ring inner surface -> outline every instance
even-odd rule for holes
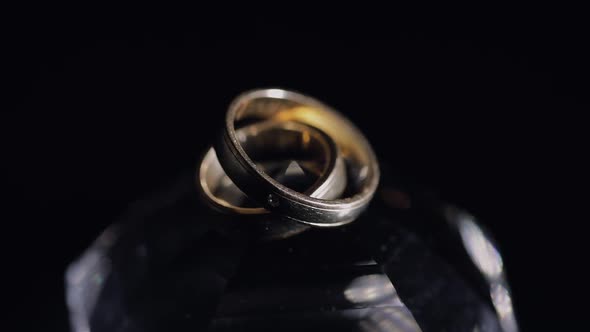
[[[258,168],[283,185],[298,192],[303,193],[320,181],[325,173],[331,171],[336,157],[335,146],[328,141],[326,135],[309,126],[292,122],[261,121],[247,124],[236,130],[236,135],[242,147]],[[233,206],[246,207],[257,207],[231,180],[225,173],[214,152],[214,157],[209,158],[205,176],[208,189],[216,198],[224,201]]]
[[[369,145],[364,137],[349,121],[339,114],[319,105],[299,103],[291,100],[261,97],[248,100],[238,107],[235,114],[234,128],[239,128],[245,124],[254,123],[271,119],[277,121],[296,122],[315,127],[327,134],[331,139],[337,143],[340,153],[346,164],[348,185],[342,197],[350,197],[358,194],[362,194],[369,189],[369,183],[375,178],[374,169],[368,166],[376,162],[371,154]]]

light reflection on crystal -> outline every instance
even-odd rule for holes
[[[344,292],[346,299],[353,303],[361,304],[362,303],[372,303],[381,302],[392,298],[396,295],[394,287],[386,276],[374,274],[374,275],[361,276],[353,280]]]
[[[491,286],[491,296],[492,302],[500,318],[500,322],[504,331],[510,332],[514,332],[518,331],[517,323],[515,317],[513,309],[512,301],[510,293],[507,288],[503,285],[498,283]]]
[[[364,318],[360,321],[358,327],[360,331],[373,332],[393,331],[406,332],[420,332],[421,330],[410,312],[401,301],[393,285],[387,276],[380,274],[372,274],[355,278],[344,290],[344,295],[347,300],[358,306],[381,307],[372,311]]]
[[[80,259],[70,265],[66,272],[66,301],[70,311],[70,321],[72,325],[72,330],[78,332],[90,332],[89,322],[91,315],[102,290],[102,286],[105,279],[111,271],[111,262],[104,254],[104,250],[112,245],[117,237],[118,227],[111,227],[104,232],[95,242],[90,249],[85,252]]]
[[[469,216],[462,214],[457,219],[457,226],[467,253],[469,254],[473,262],[487,279],[494,280],[500,277],[503,271],[503,261],[498,251],[490,241],[484,234],[481,228]]]
[[[446,216],[451,226],[455,227],[459,233],[464,247],[473,263],[481,273],[486,280],[490,290],[490,297],[500,323],[504,332],[519,332],[514,312],[511,295],[507,285],[508,285],[505,275],[502,258],[498,250],[484,230],[479,225],[475,219],[470,215],[453,207],[448,206],[446,210]]]

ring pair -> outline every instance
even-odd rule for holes
[[[278,89],[253,90],[240,95],[231,103],[225,118],[225,125],[219,138],[205,155],[198,169],[198,186],[209,205],[220,211],[233,214],[264,215],[273,215],[310,226],[331,227],[343,225],[355,220],[366,207],[375,193],[379,180],[379,166],[371,146],[362,133],[343,115],[313,98],[294,92]]]

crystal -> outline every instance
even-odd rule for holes
[[[251,232],[250,221],[240,217],[221,217],[201,203],[193,183],[194,174],[187,174],[167,191],[135,204],[119,222],[109,227],[66,271],[66,292],[73,332],[131,331],[239,331],[248,330],[307,331],[459,331],[517,331],[510,300],[510,292],[502,271],[501,256],[487,234],[471,216],[447,205],[434,204],[393,181],[389,178],[367,212],[357,221],[345,227],[330,229],[315,229],[278,241],[259,241],[278,224],[288,231],[290,224],[279,221],[266,224],[256,232]]]

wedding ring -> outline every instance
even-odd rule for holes
[[[269,120],[248,125],[237,130],[236,137],[242,146],[254,160],[258,160],[256,167],[268,170],[282,164],[286,174],[296,167],[304,176],[314,178],[312,182],[298,181],[302,194],[327,199],[334,199],[340,197],[346,187],[346,172],[345,165],[333,140],[324,133],[315,128],[295,122]],[[197,177],[201,193],[211,207],[222,212],[250,215],[267,214],[269,210],[248,200],[246,196],[232,181],[225,173],[218,160],[214,149],[210,148],[204,156],[200,164]]]
[[[226,115],[224,130],[215,147],[219,162],[227,175],[242,192],[268,210],[287,218],[309,225],[321,227],[339,226],[354,221],[367,206],[377,189],[380,174],[377,160],[371,146],[362,133],[347,119],[341,114],[315,99],[294,92],[278,89],[266,89],[247,92],[239,96],[232,102]],[[326,134],[334,141],[341,156],[346,163],[347,173],[346,195],[342,198],[328,199],[313,193],[309,194],[298,192],[279,183],[257,166],[242,145],[239,136],[239,129],[243,124],[266,120],[272,120],[282,122],[298,122],[318,129]]]

